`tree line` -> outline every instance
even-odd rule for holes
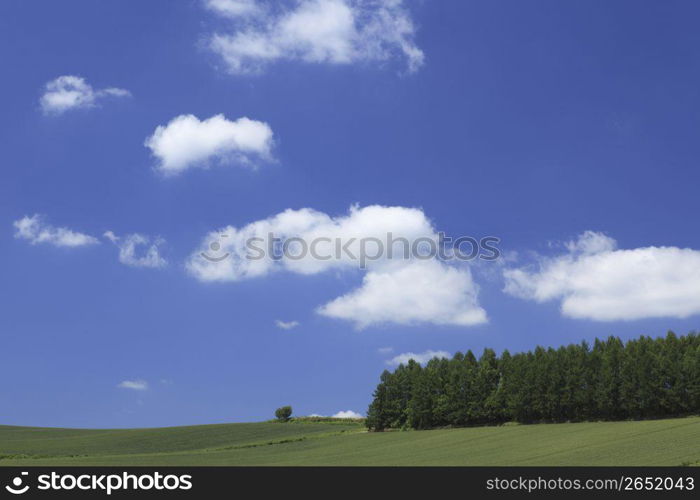
[[[412,360],[399,366],[392,372],[384,370],[368,410],[366,424],[369,429],[378,431],[390,428],[426,429],[447,426],[497,425],[510,421],[524,423],[657,418],[692,414],[700,412],[700,336],[694,333],[679,337],[670,331],[667,336],[654,339],[647,336],[625,342],[612,336],[605,340],[596,339],[592,347],[586,342],[561,347],[557,349],[538,347],[533,351],[511,355],[506,349],[499,358],[493,349],[485,349],[479,359],[470,351],[455,354],[452,359],[432,359],[424,367]]]

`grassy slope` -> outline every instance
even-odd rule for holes
[[[33,456],[60,455],[130,455],[157,452],[164,453],[227,447],[293,439],[320,434],[335,433],[362,428],[357,424],[347,423],[294,423],[284,424],[263,422],[257,423],[223,424],[165,428],[94,430],[0,426],[0,457],[11,455],[29,455]]]
[[[91,456],[75,457],[0,459],[0,465],[677,465],[700,462],[700,417],[655,421],[532,425],[406,432],[365,433],[360,426],[316,423],[294,424],[261,423],[146,430],[111,431],[86,431],[0,427],[0,453],[75,454],[78,450]],[[297,441],[272,444],[263,443],[286,439]],[[260,446],[240,447],[256,443]]]

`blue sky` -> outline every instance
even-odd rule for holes
[[[334,23],[292,48],[310,27],[302,23],[280,38],[279,26],[311,2],[235,15],[201,1],[75,2],[7,1],[0,4],[0,52],[6,70],[1,81],[0,258],[0,424],[96,427],[154,426],[265,419],[282,404],[293,404],[296,414],[333,414],[341,410],[364,412],[386,360],[407,352],[497,349],[526,350],[538,345],[555,346],[612,334],[625,338],[697,330],[700,310],[697,199],[700,117],[699,6],[693,2],[547,2],[383,1],[385,16],[411,25],[400,36],[371,29],[378,6],[331,0],[333,21],[353,13],[352,37]],[[369,317],[360,306],[324,316],[317,308],[362,289],[367,273],[346,267],[311,273],[282,269],[249,279],[204,280],[187,267],[212,232],[267,220],[285,211],[309,208],[339,224],[352,220],[352,205],[417,209],[431,227],[451,235],[499,236],[506,260],[450,267],[467,281],[451,297],[474,290],[478,303],[460,300],[415,319],[389,315],[358,328],[358,316]],[[235,131],[242,116],[269,127],[272,139],[217,153],[169,174],[164,166],[190,136],[159,156],[144,142],[179,116],[194,115],[193,130],[220,113],[225,131]],[[41,104],[49,83],[64,75],[80,76],[90,89],[82,105],[48,109]],[[265,56],[240,58],[246,41],[236,33],[264,38]],[[480,307],[489,320],[460,324],[453,308]],[[91,244],[65,246],[56,227],[89,236]],[[421,301],[446,288],[443,281],[415,292]],[[212,36],[230,37],[227,51],[214,49]],[[37,213],[22,234],[14,223]],[[125,381],[148,383],[145,390],[118,386]],[[274,321],[298,321],[295,328],[281,330]],[[152,244],[156,260],[142,260]],[[108,230],[119,238],[115,243],[102,235]],[[149,243],[129,239],[136,233]]]

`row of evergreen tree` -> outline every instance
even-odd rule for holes
[[[432,359],[424,367],[412,360],[399,366],[394,372],[384,371],[373,396],[366,422],[369,429],[406,428],[424,429],[446,426],[490,425],[513,421],[522,423],[636,419],[686,415],[700,412],[700,336],[694,333],[679,337],[670,331],[665,338],[642,337],[623,343],[617,336],[595,341],[592,348],[585,342],[556,349],[538,347],[533,351],[512,355],[505,350],[499,358],[492,349],[485,349],[478,361],[471,351],[455,354],[452,359]]]

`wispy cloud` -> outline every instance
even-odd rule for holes
[[[290,330],[297,327],[300,323],[296,320],[290,321],[275,320],[275,325],[279,328],[285,330]]]
[[[119,383],[117,387],[125,389],[140,391],[144,391],[148,389],[148,383],[144,380],[137,379],[139,380],[125,380]]]
[[[234,19],[239,18],[245,18],[262,14],[263,8],[258,2],[257,0],[205,0],[205,6],[212,11],[222,16]]]
[[[44,113],[48,115],[56,115],[61,114],[72,109],[88,108],[95,107],[100,100],[107,97],[126,97],[131,95],[130,92],[124,89],[112,87],[101,89],[94,89],[83,77],[72,75],[63,75],[47,83],[40,101],[41,107]]]
[[[161,238],[151,238],[147,236],[139,234],[130,234],[123,237],[118,237],[111,231],[104,232],[104,237],[116,245],[119,249],[119,261],[123,264],[132,267],[159,268],[165,267],[168,263],[160,254],[160,247],[166,242]],[[139,252],[139,247],[145,247],[145,251]]]
[[[31,216],[26,216],[12,223],[16,229],[15,236],[16,238],[28,241],[31,245],[40,244],[48,244],[60,247],[78,247],[99,244],[98,240],[92,236],[63,227],[55,227],[46,222],[44,217],[38,214]]]
[[[273,2],[245,0],[208,0],[205,4],[211,11],[228,19],[232,25],[229,31],[212,35],[209,42],[210,49],[222,57],[230,73],[257,73],[275,61],[289,60],[310,63],[342,64],[382,62],[395,58],[404,59],[410,73],[423,66],[424,53],[414,42],[415,28],[409,12],[405,7],[402,0],[301,0],[286,9]]]

